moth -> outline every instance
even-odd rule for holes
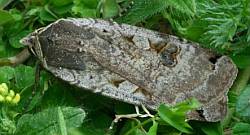
[[[33,53],[41,62],[45,69],[57,77],[75,86],[115,99],[125,102],[137,105],[143,105],[150,109],[154,110],[162,103],[172,105],[190,98],[196,98],[202,105],[200,108],[187,114],[187,118],[191,120],[198,120],[214,122],[220,120],[226,115],[227,107],[227,93],[237,75],[237,69],[230,58],[226,56],[220,56],[207,49],[201,48],[198,44],[181,39],[175,36],[160,33],[147,29],[125,24],[119,24],[111,21],[107,21],[99,19],[78,19],[73,18],[69,19],[61,19],[43,28],[37,30],[23,38],[20,42],[28,46]]]

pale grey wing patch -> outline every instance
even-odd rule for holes
[[[115,74],[110,72],[111,71],[104,70],[100,71],[100,70],[95,71],[95,70],[88,71],[88,67],[85,71],[75,70],[71,70],[64,68],[59,68],[51,66],[48,66],[48,70],[52,72],[55,76],[71,84],[76,86],[102,95],[105,96],[125,102],[139,105],[143,104],[149,108],[154,109],[156,109],[157,105],[160,101],[150,101],[149,97],[142,92],[136,90],[140,87],[136,85]],[[115,80],[126,80],[122,82],[121,82],[118,87],[112,83],[112,79]]]

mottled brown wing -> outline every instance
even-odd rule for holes
[[[163,34],[142,28],[123,24],[121,25],[113,22],[95,19],[61,19],[45,28],[37,33],[37,41],[41,47],[36,51],[42,51],[42,55],[37,57],[43,62],[46,69],[53,73],[56,76],[70,83],[82,88],[116,99],[126,102],[139,105],[144,104],[147,108],[156,109],[159,104],[166,103],[172,105],[192,97],[198,99],[203,105],[199,110],[191,112],[187,115],[190,119],[211,121],[216,121],[220,120],[225,116],[227,107],[227,93],[237,75],[237,69],[228,56],[218,56],[211,52],[198,46],[197,44],[180,39],[174,36]]]

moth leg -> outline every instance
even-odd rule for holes
[[[143,111],[147,114],[141,114],[139,110],[139,107],[137,106],[135,106],[136,114],[138,114],[140,118],[141,116],[141,118],[148,117],[155,117],[151,114],[150,113],[143,104],[141,104]]]
[[[136,114],[140,114],[139,109],[139,108],[136,104],[135,106]]]
[[[147,117],[152,117],[153,119],[154,115],[152,115],[146,107],[142,104],[141,104],[143,111],[146,113]]]
[[[30,105],[32,102],[33,98],[37,95],[39,95],[41,98],[44,94],[44,91],[40,89],[39,90],[40,84],[39,85],[40,81],[40,78],[42,65],[41,65],[40,61],[38,61],[36,62],[35,71],[35,80],[32,91],[30,98],[29,96],[30,101],[29,99],[25,104],[25,105],[23,109],[24,112],[26,112],[30,111]]]
[[[154,117],[154,115],[150,114],[150,113],[143,104],[141,104],[143,111],[147,114],[141,114],[139,110],[139,107],[137,106],[135,106],[135,109],[136,113],[132,114],[127,114],[115,115],[115,118],[112,122],[110,127],[108,128],[111,129],[112,129],[114,125],[114,123],[116,123],[120,120],[124,118],[131,119],[138,117],[142,118],[149,117]]]

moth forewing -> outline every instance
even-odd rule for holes
[[[76,86],[96,92],[106,96],[126,102],[139,105],[142,104],[151,109],[156,109],[162,103],[173,105],[184,100],[194,97],[202,103],[202,107],[197,111],[193,111],[188,114],[189,119],[212,121],[217,121],[222,119],[226,115],[227,101],[227,93],[237,75],[237,69],[229,57],[225,56],[217,57],[217,55],[206,49],[201,48],[195,43],[184,41],[177,37],[160,33],[142,28],[134,26],[96,19],[61,19],[46,27],[38,33],[37,40],[39,47],[35,47],[35,51],[42,57],[37,57],[45,63],[43,63],[47,70],[51,72],[56,76]]]

